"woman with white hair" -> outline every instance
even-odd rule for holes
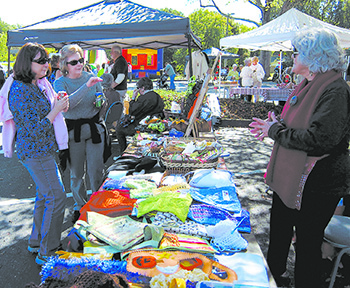
[[[246,58],[244,61],[244,66],[240,74],[241,79],[241,83],[243,87],[253,87],[253,71],[250,67],[252,62],[251,59],[252,58]],[[250,102],[252,98],[252,95],[245,95],[246,98],[248,102]],[[240,97],[244,97],[243,95]]]
[[[265,75],[265,72],[263,66],[259,63],[259,59],[257,56],[253,56],[252,58],[252,62],[250,68],[251,68],[253,72],[253,77],[252,75],[253,81],[253,86],[259,88],[262,86],[263,79]]]
[[[237,64],[233,64],[232,67],[232,68],[229,72],[227,78],[230,81],[238,81],[239,79],[239,72],[237,70],[237,66],[238,68]]]
[[[336,37],[333,33],[325,30],[315,28],[301,31],[292,41],[294,47],[293,58],[294,62],[293,72],[306,78],[296,88],[287,100],[280,118],[270,111],[266,120],[254,118],[250,126],[254,128],[250,131],[260,140],[270,136],[275,142],[274,146],[264,179],[273,192],[273,199],[270,223],[270,239],[267,260],[272,273],[278,283],[285,276],[287,257],[295,228],[296,239],[295,287],[322,287],[321,266],[322,261],[321,248],[325,228],[329,222],[341,197],[349,195],[350,177],[349,152],[348,148],[350,137],[350,90],[342,75],[346,68],[345,57]]]

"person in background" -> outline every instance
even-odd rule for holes
[[[53,85],[54,81],[60,77],[62,76],[62,74],[59,69],[59,63],[60,55],[58,54],[53,54],[51,57],[51,73],[48,79],[51,85]]]
[[[249,125],[254,128],[250,131],[260,140],[270,136],[275,142],[265,176],[266,183],[273,192],[270,226],[270,238],[267,259],[270,269],[277,282],[281,281],[285,278],[286,264],[294,229],[296,234],[295,287],[323,287],[324,281],[321,274],[321,267],[322,259],[321,252],[324,230],[332,217],[341,197],[349,195],[350,179],[349,145],[350,135],[350,88],[344,80],[342,74],[346,68],[346,63],[344,53],[335,35],[329,31],[314,28],[300,31],[292,41],[293,49],[293,72],[306,77],[292,93],[286,103],[280,118],[269,112],[267,119],[253,118],[254,122]]]
[[[86,72],[90,73],[94,73],[92,71],[92,68],[90,64],[86,63],[84,66],[83,70]]]
[[[128,75],[129,83],[133,82],[132,81],[132,66],[130,62],[128,62]]]
[[[112,134],[115,134],[117,124],[121,116],[123,108],[123,103],[121,103],[121,99],[119,94],[116,90],[112,89],[112,85],[114,78],[112,74],[108,73],[105,73],[100,77],[104,80],[101,84],[103,88],[103,92],[107,100],[107,105],[103,107],[101,112],[102,116],[105,120],[108,131],[112,132]]]
[[[165,63],[164,73],[170,77],[170,90],[175,90],[175,82],[174,82],[176,74],[175,73],[174,69],[171,64],[167,62],[168,63]]]
[[[67,130],[61,112],[66,110],[69,106],[68,96],[57,101],[56,95],[51,85],[46,78],[48,76],[50,59],[46,50],[41,44],[27,43],[19,50],[14,67],[14,79],[8,94],[8,104],[13,117],[17,133],[16,142],[17,155],[32,177],[36,185],[36,195],[33,216],[33,224],[28,247],[29,252],[38,254],[35,262],[40,265],[44,264],[50,256],[54,255],[61,245],[61,234],[66,200],[66,196],[59,169],[55,160],[57,149],[67,149],[68,145]]]
[[[101,69],[101,65],[99,64],[97,64],[95,65],[96,69],[96,77]]]
[[[119,94],[122,99],[124,100],[125,95],[127,91],[127,86],[128,66],[127,62],[125,59],[122,55],[122,51],[121,47],[117,45],[113,45],[111,49],[111,54],[114,63],[112,68],[110,72],[114,77],[114,81],[112,84],[112,88],[116,90]]]
[[[101,67],[103,67],[98,71],[97,76],[97,77],[101,77],[105,72],[106,63],[103,63]]]
[[[60,66],[63,76],[54,82],[54,89],[57,91],[66,91],[69,96],[70,105],[69,110],[63,113],[67,124],[69,135],[69,153],[70,165],[70,169],[71,189],[75,203],[74,206],[73,223],[81,216],[79,211],[88,200],[86,183],[85,185],[86,174],[88,175],[92,192],[98,191],[103,180],[104,162],[106,160],[104,156],[106,140],[107,135],[104,121],[100,117],[99,113],[102,106],[96,105],[96,92],[102,92],[101,83],[102,79],[94,76],[93,74],[83,71],[84,65],[83,50],[77,45],[65,45],[60,51],[61,57],[60,62]]]
[[[237,70],[237,66],[238,68],[237,64],[234,64],[233,63],[232,68],[228,73],[227,80],[232,81],[238,81],[238,80],[240,76],[239,77],[239,72]]]
[[[259,63],[259,59],[257,56],[253,56],[255,57],[252,57],[252,60],[250,68],[251,68],[253,72],[253,77],[252,75],[253,81],[253,87],[255,87],[259,88],[262,86],[262,82],[265,75],[265,72],[263,66]]]
[[[5,82],[6,78],[5,76],[6,74],[2,66],[0,64],[0,89],[1,89]]]
[[[117,126],[116,137],[118,140],[121,154],[126,149],[127,145],[126,140],[126,136],[130,136],[135,134],[135,128],[139,123],[143,119],[148,116],[159,116],[164,119],[164,104],[163,100],[160,95],[153,91],[153,82],[147,77],[142,77],[136,84],[136,88],[133,92],[132,99],[129,104],[129,114],[132,118],[133,122],[127,125],[121,121],[119,121]]]
[[[251,64],[251,60],[252,59],[248,58],[244,60],[244,64],[245,66],[243,67],[241,72],[240,75],[242,87],[253,87],[253,72],[251,68],[250,69]],[[253,95],[243,95],[240,97],[245,97],[248,102],[251,102],[252,96]]]

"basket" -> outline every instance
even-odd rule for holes
[[[222,152],[222,148],[220,145],[220,149],[214,148],[212,147],[219,147],[218,143],[215,140],[215,138],[211,138],[167,138],[164,144],[164,150],[160,154],[160,159],[165,168],[173,171],[180,170],[186,173],[187,172],[197,169],[206,169],[215,168],[217,165],[219,156]],[[200,156],[196,157],[192,157],[182,154],[187,144],[188,144],[192,141],[196,144],[200,144],[206,147],[203,151]]]

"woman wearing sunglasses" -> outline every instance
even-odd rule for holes
[[[349,152],[348,148],[350,137],[350,90],[342,75],[346,68],[345,56],[334,33],[325,30],[313,28],[309,30],[303,30],[292,41],[294,48],[293,56],[294,63],[292,71],[303,76],[304,80],[299,84],[290,96],[285,105],[280,118],[270,112],[266,120],[253,118],[254,122],[250,123],[252,133],[261,140],[268,136],[273,139],[275,143],[265,177],[266,182],[274,192],[270,220],[270,238],[267,259],[270,268],[273,275],[278,282],[285,278],[286,264],[294,230],[296,234],[296,243],[295,248],[296,258],[294,279],[296,287],[323,287],[321,268],[322,259],[321,252],[324,230],[329,222],[341,197],[349,194],[350,177]]]
[[[71,189],[75,203],[74,207],[73,222],[77,220],[80,215],[79,211],[88,200],[87,193],[87,189],[85,183],[87,173],[90,183],[90,187],[93,192],[97,191],[102,183],[103,179],[104,163],[104,150],[107,136],[104,121],[98,116],[101,108],[96,105],[96,92],[102,92],[101,83],[102,79],[98,77],[94,77],[93,74],[83,71],[84,65],[83,50],[77,45],[66,45],[61,50],[60,67],[63,77],[61,77],[54,82],[54,88],[56,92],[61,91],[67,92],[69,96],[69,110],[63,113],[66,120],[69,133],[69,154]]]
[[[68,149],[68,139],[67,130],[61,112],[68,108],[68,97],[57,100],[55,92],[46,78],[49,72],[49,62],[48,53],[42,45],[27,43],[19,51],[14,67],[13,83],[9,89],[8,98],[9,108],[12,114],[17,133],[16,142],[17,155],[32,177],[36,185],[36,196],[33,215],[33,226],[29,241],[28,250],[33,253],[39,253],[36,258],[36,262],[41,265],[45,263],[48,257],[54,255],[61,245],[61,232],[65,208],[66,196],[58,167],[55,161],[55,156],[57,149]]]

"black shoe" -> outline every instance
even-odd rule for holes
[[[274,278],[277,285],[277,287],[292,287],[292,279],[288,276],[279,276]]]
[[[72,217],[72,222],[74,223],[78,220],[80,216],[80,212],[78,210],[74,210]]]

